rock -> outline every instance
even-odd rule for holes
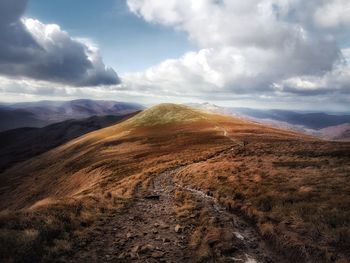
[[[151,255],[151,257],[155,258],[159,258],[158,259],[163,257],[165,253],[160,251],[155,251],[157,252],[153,252]]]
[[[140,247],[138,245],[134,246],[131,250],[131,252],[136,253],[137,253]]]
[[[169,225],[162,223],[164,224],[160,224],[160,228],[165,229],[169,228]]]
[[[133,237],[132,233],[128,232],[126,235],[126,238],[129,239]]]
[[[141,253],[146,253],[150,251],[153,251],[154,250],[154,246],[150,244],[145,244],[147,245],[142,246],[140,250]]]
[[[244,240],[244,236],[238,232],[234,232],[234,234],[238,239],[243,240]]]
[[[175,231],[176,233],[180,233],[182,230],[182,228],[178,223],[175,227]]]
[[[123,252],[122,253],[118,255],[118,259],[122,259],[126,258],[126,254],[127,253]]]
[[[153,234],[157,234],[158,232],[159,231],[155,229],[151,232],[153,232]]]
[[[154,223],[154,227],[159,227],[159,223]]]
[[[168,238],[164,238],[162,239],[163,243],[167,243],[172,241]]]

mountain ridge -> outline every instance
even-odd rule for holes
[[[63,101],[44,101],[20,103],[8,104],[3,105],[0,110],[0,120],[3,119],[0,127],[0,131],[24,127],[42,127],[57,122],[61,122],[70,119],[81,119],[94,116],[113,115],[123,115],[132,113],[143,109],[144,107],[139,104],[114,101],[80,99],[81,100]],[[10,118],[6,117],[8,114],[17,112],[17,115]]]
[[[337,134],[332,135],[331,133],[326,131],[336,130],[338,125],[345,125],[350,123],[350,114],[340,114],[342,113],[334,114],[319,112],[300,112],[288,110],[280,110],[276,109],[266,110],[253,109],[249,108],[229,107],[221,107],[214,104],[206,103],[193,103],[188,105],[211,112],[215,112],[236,117],[239,118],[246,119],[260,123],[264,125],[269,125],[278,128],[291,130],[325,139],[334,140],[347,140],[347,136],[337,136]]]
[[[178,263],[199,260],[206,262],[232,260],[232,256],[242,261],[254,260],[262,263],[275,262],[322,262],[325,258],[346,259],[348,254],[346,237],[350,215],[346,208],[350,206],[349,189],[350,143],[325,141],[305,135],[219,114],[208,113],[182,106],[163,104],[140,113],[124,122],[86,134],[36,157],[15,165],[0,175],[0,247],[8,248],[7,257],[37,259],[54,257],[65,262],[105,261],[108,254],[108,260],[131,262],[163,259]],[[9,235],[18,237],[8,246]],[[38,234],[25,239],[28,232]],[[39,245],[43,250],[28,249]]]

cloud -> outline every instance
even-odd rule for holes
[[[314,95],[327,96],[341,92],[349,95],[349,62],[346,58],[345,50],[340,49],[342,37],[349,33],[349,5],[347,0],[313,0],[309,1],[295,0],[173,0],[165,1],[157,0],[128,0],[129,10],[148,22],[170,27],[186,32],[190,39],[198,45],[198,51],[185,54],[180,58],[165,61],[137,74],[129,74],[124,76],[125,81],[135,88],[138,86],[142,89],[154,89],[159,92],[189,96],[200,96],[205,99],[235,97],[245,95],[258,97],[276,97],[294,95],[296,100],[298,96]]]
[[[350,26],[350,2],[346,0],[333,0],[326,3],[317,8],[314,14],[314,19],[317,24],[321,27],[326,28],[336,28]]]
[[[4,76],[0,76],[0,86],[1,102],[13,102],[32,101],[52,99],[57,100],[68,100],[84,98],[109,100],[114,99],[121,101],[126,101],[142,103],[149,103],[155,99],[161,100],[164,96],[159,96],[149,93],[143,91],[133,90],[128,87],[123,83],[116,85],[106,85],[77,87],[66,84],[62,84],[58,83],[28,79],[11,78]]]
[[[37,20],[22,17],[26,7],[27,0],[0,0],[0,75],[13,76],[50,81],[77,86],[111,85],[120,83],[120,79],[113,69],[105,66],[97,48],[85,41],[73,38],[56,24],[45,24]]]
[[[340,96],[346,96],[350,95],[350,68],[348,64],[350,60],[350,49],[342,49],[343,58],[343,62],[335,66],[333,70],[329,71],[324,74],[319,76],[309,75],[305,75],[293,77],[274,84],[274,87],[276,91],[305,95],[325,94],[336,93]]]

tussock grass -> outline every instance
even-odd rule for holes
[[[88,238],[89,233],[94,232],[100,222],[107,219],[110,213],[118,212],[119,209],[128,204],[128,200],[114,196],[108,191],[104,197],[91,197],[84,200],[67,200],[46,206],[42,206],[34,209],[27,209],[15,211],[3,210],[0,214],[0,253],[2,262],[50,262],[54,259],[71,252],[74,248],[75,244]]]
[[[212,192],[227,209],[233,211],[238,211],[254,221],[262,236],[294,262],[331,262],[349,259],[350,238],[349,234],[350,224],[350,145],[328,142],[319,142],[307,140],[302,142],[293,140],[281,141],[256,139],[252,136],[249,146],[244,152],[234,151],[202,163],[196,163],[187,167],[177,177],[182,184]],[[320,154],[310,156],[310,147]],[[347,154],[339,155],[334,153],[342,152]]]
[[[70,251],[72,244],[69,242],[78,231],[82,231],[86,228],[90,227],[99,215],[99,211],[89,211],[80,203],[66,205],[55,205],[54,207],[44,208],[34,211],[22,211],[3,213],[0,216],[0,255],[5,262],[38,262],[48,260],[62,253],[66,253]]]

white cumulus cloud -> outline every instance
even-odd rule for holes
[[[181,0],[164,1],[160,0],[128,0],[129,9],[148,22],[170,27],[186,32],[191,40],[197,44],[198,52],[190,52],[177,59],[167,60],[144,71],[136,74],[128,74],[123,77],[132,87],[187,96],[200,96],[204,99],[219,97],[233,97],[245,94],[256,97],[290,95],[296,96],[333,94],[338,92],[349,93],[349,81],[348,77],[349,67],[345,52],[340,47],[341,35],[350,31],[348,25],[350,15],[347,0],[313,0],[309,1],[295,0]]]

